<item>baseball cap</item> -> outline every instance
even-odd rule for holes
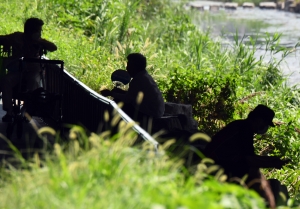
[[[260,104],[254,108],[255,109],[251,111],[249,115],[250,117],[261,118],[266,121],[269,125],[273,127],[275,126],[273,122],[272,121],[275,115],[275,112],[273,110],[266,106],[261,104]]]

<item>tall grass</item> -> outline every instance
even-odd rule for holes
[[[266,104],[275,110],[277,126],[266,135],[261,137],[256,136],[255,145],[257,152],[266,155],[287,156],[293,162],[282,170],[265,170],[264,173],[270,177],[277,178],[287,185],[292,197],[299,201],[299,181],[297,170],[299,170],[299,90],[294,87],[286,87],[284,79],[280,73],[280,60],[273,59],[266,63],[263,58],[253,59],[257,44],[255,36],[245,42],[238,40],[225,47],[220,43],[211,39],[209,32],[200,32],[193,22],[190,15],[182,9],[181,5],[174,5],[167,1],[86,0],[80,1],[48,0],[26,1],[9,0],[0,2],[0,8],[6,18],[0,19],[0,33],[5,34],[18,30],[22,31],[22,26],[26,18],[33,16],[41,17],[45,22],[43,36],[58,45],[58,51],[47,55],[52,58],[65,60],[67,70],[87,85],[97,91],[101,88],[110,86],[110,74],[116,69],[125,68],[127,54],[131,52],[141,52],[148,57],[148,70],[156,80],[167,100],[192,104],[195,118],[199,123],[199,130],[212,135],[227,123],[235,119],[245,118],[248,112],[259,103]],[[154,180],[145,174],[148,169],[154,169],[148,174],[159,175],[161,167],[149,160],[143,161],[141,155],[134,149],[124,149],[124,153],[133,151],[137,156],[131,161],[132,155],[120,154],[110,155],[105,143],[112,144],[108,141],[103,141],[99,149],[81,150],[79,158],[71,159],[68,153],[62,154],[63,158],[56,158],[52,161],[53,156],[49,156],[43,165],[45,169],[30,171],[5,171],[13,174],[18,179],[27,179],[24,185],[24,193],[18,193],[18,182],[8,175],[9,183],[3,182],[3,203],[9,206],[21,206],[25,203],[30,205],[34,202],[27,199],[34,198],[41,207],[47,207],[42,203],[49,194],[55,208],[59,203],[68,208],[78,204],[80,209],[90,199],[92,203],[107,205],[109,202],[118,208],[122,203],[129,207],[152,207],[151,203],[157,203],[153,207],[179,208],[183,205],[193,209],[192,199],[199,208],[204,200],[201,195],[207,199],[206,203],[216,207],[225,207],[229,199],[243,205],[260,204],[260,200],[244,200],[240,194],[245,195],[244,191],[232,186],[221,187],[218,183],[209,181],[197,187],[188,181],[183,181],[180,172],[167,172],[170,167],[162,167],[165,184],[149,183],[149,179]],[[286,55],[293,51],[279,47],[277,34],[270,37],[267,33],[264,44],[271,54],[281,50]],[[91,164],[92,168],[78,170],[70,171],[68,167],[74,161],[85,168]],[[15,205],[13,201],[4,201],[11,193],[5,192],[11,190],[16,191],[14,195],[19,198]],[[112,171],[102,160],[112,160]],[[180,175],[179,179],[173,180],[172,173]],[[77,171],[83,176],[74,181]],[[39,181],[32,181],[38,175],[42,177]],[[203,195],[206,191],[212,191],[212,194]],[[165,200],[166,196],[175,201]],[[113,170],[117,170],[119,175],[115,175]],[[149,192],[151,187],[157,192]],[[68,197],[73,198],[66,203]],[[111,174],[114,178],[107,178]],[[136,179],[131,182],[130,177]],[[127,185],[122,188],[121,183]],[[103,179],[108,180],[107,185]],[[43,192],[48,195],[41,196]],[[99,167],[98,162],[104,169]],[[172,178],[173,182],[167,181]]]
[[[183,161],[171,159],[165,154],[163,149],[168,147],[169,142],[162,146],[157,156],[148,144],[144,144],[142,150],[129,147],[134,139],[124,136],[114,141],[108,140],[104,134],[87,136],[77,128],[70,132],[76,132],[78,137],[73,136],[70,144],[66,147],[54,144],[54,153],[45,153],[44,160],[37,154],[29,161],[27,170],[11,169],[2,170],[0,201],[0,208],[138,208],[225,208],[229,207],[238,208],[264,208],[264,203],[255,192],[246,190],[237,185],[231,185],[223,182],[221,174],[215,177],[205,180],[210,172],[215,170],[214,166],[207,167],[204,163],[198,165],[198,171],[193,175],[185,176]],[[79,145],[85,140],[90,145],[85,148]],[[121,129],[122,133],[128,136],[127,130]]]

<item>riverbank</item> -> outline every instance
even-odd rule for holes
[[[45,20],[43,36],[57,44],[59,49],[53,54],[49,53],[49,57],[64,60],[68,71],[97,92],[101,87],[110,87],[110,74],[116,69],[125,68],[126,55],[131,52],[142,52],[148,59],[148,71],[154,77],[163,93],[166,100],[192,104],[195,118],[198,122],[199,130],[211,134],[215,133],[225,124],[235,119],[245,118],[248,112],[260,102],[267,105],[276,111],[275,121],[277,125],[266,135],[256,137],[255,146],[258,154],[284,156],[292,159],[292,163],[280,170],[263,170],[268,178],[277,178],[288,187],[292,199],[298,204],[299,198],[299,136],[295,129],[300,127],[299,92],[292,88],[283,86],[284,81],[279,73],[276,60],[266,63],[254,59],[256,50],[249,48],[238,41],[231,46],[233,50],[225,50],[221,43],[212,39],[210,34],[200,32],[181,5],[175,6],[167,2],[157,1],[134,3],[126,1],[92,1],[61,1],[57,0],[23,1],[12,0],[0,3],[0,7],[6,19],[0,19],[2,35],[22,28],[23,21],[26,17],[37,16]],[[78,208],[82,207],[143,208],[155,207],[174,208],[184,207],[189,208],[214,208],[219,207],[264,208],[262,201],[256,194],[236,186],[223,183],[224,179],[221,172],[209,178],[203,164],[197,168],[187,168],[183,166],[181,159],[173,158],[168,155],[153,157],[151,150],[145,150],[128,148],[133,137],[123,133],[119,139],[110,140],[103,135],[93,134],[87,137],[82,129],[75,127],[69,144],[57,145],[46,152],[47,157],[42,159],[37,155],[29,162],[24,164],[24,170],[3,168],[1,175],[6,177],[2,180],[1,208],[22,208],[22,206],[45,208],[50,207]],[[276,37],[270,36],[270,47],[276,46]],[[163,146],[172,146],[172,140]]]
[[[300,80],[300,61],[299,63],[300,53],[297,44],[299,40],[300,29],[297,26],[300,15],[282,11],[274,10],[262,10],[257,8],[246,10],[238,6],[237,10],[213,12],[215,13],[194,11],[193,16],[194,22],[199,28],[203,32],[209,31],[210,34],[213,39],[220,40],[225,46],[229,44],[230,46],[234,40],[234,36],[238,35],[239,41],[243,40],[245,44],[251,45],[250,41],[250,37],[256,41],[256,52],[255,56],[257,60],[261,56],[265,56],[266,63],[272,58],[278,60],[282,58],[283,53],[271,54],[265,52],[265,40],[268,34],[274,35],[279,33],[280,37],[279,47],[285,47],[293,52],[286,57],[280,65],[283,75],[287,77],[288,86],[298,85]]]
[[[266,10],[278,10],[287,11],[293,13],[300,13],[300,2],[295,0],[275,1],[268,1],[254,0],[250,1],[244,0],[235,0],[231,2],[221,1],[191,1],[185,4],[186,7],[191,7],[191,9],[200,10],[200,11],[207,10],[216,11],[224,9],[231,10],[235,10],[239,7],[241,7],[244,9],[253,9],[257,7],[258,8]]]

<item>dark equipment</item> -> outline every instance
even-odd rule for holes
[[[21,78],[20,85],[14,90],[13,101],[13,109],[14,111],[13,122],[8,124],[6,132],[7,137],[10,138],[13,132],[15,126],[17,126],[17,137],[21,139],[23,132],[22,128],[23,126],[23,122],[30,122],[31,117],[38,117],[50,120],[57,124],[57,127],[61,127],[62,119],[62,93],[52,93],[46,89],[46,75],[45,71],[47,66],[52,64],[60,66],[60,87],[62,87],[62,77],[64,65],[64,61],[59,60],[35,59],[31,58],[20,58],[20,69],[22,73]],[[25,90],[20,87],[24,84],[22,78],[23,76],[22,67],[24,63],[39,63],[42,69],[41,74],[42,81],[41,82],[41,87],[35,90],[30,92]]]

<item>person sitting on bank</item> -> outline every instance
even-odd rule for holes
[[[139,53],[132,53],[127,56],[127,64],[126,69],[132,79],[129,85],[128,91],[124,94],[116,93],[112,91],[108,90],[102,90],[101,93],[104,96],[112,96],[116,101],[120,101],[124,103],[123,109],[132,119],[137,119],[136,114],[138,111],[138,115],[143,115],[155,118],[159,118],[163,116],[165,107],[163,98],[161,93],[156,83],[152,77],[148,73],[146,69],[147,62],[146,57]],[[137,98],[140,92],[143,94],[141,104],[137,104]]]
[[[281,160],[279,157],[271,156],[260,156],[255,154],[254,145],[254,134],[265,134],[270,127],[274,127],[272,120],[275,115],[274,111],[268,107],[260,104],[253,110],[249,113],[247,118],[243,120],[237,120],[230,123],[214,135],[204,150],[205,156],[214,160],[216,164],[220,165],[224,170],[229,180],[235,178],[242,179],[245,175],[249,175],[246,182],[247,183],[259,178],[260,182],[264,181],[264,176],[260,173],[259,168],[275,168],[280,169],[289,161],[285,160]],[[251,187],[266,198],[270,205],[270,206],[274,206],[274,196],[272,197],[270,190],[270,185],[267,186],[264,191],[260,190],[261,184],[257,183]]]
[[[4,66],[9,72],[1,79],[0,84],[1,89],[2,93],[3,104],[3,108],[7,113],[2,119],[3,122],[12,122],[12,117],[13,109],[12,104],[13,88],[20,84],[20,78],[24,79],[26,82],[26,89],[31,91],[39,87],[41,78],[40,75],[40,63],[27,63],[22,68],[22,72],[19,71],[19,60],[21,57],[28,58],[34,58],[38,59],[42,56],[40,53],[42,49],[52,52],[57,50],[57,46],[53,43],[45,39],[41,38],[42,28],[44,23],[41,19],[35,18],[30,18],[25,21],[24,28],[24,32],[16,32],[9,34],[0,36],[0,44],[5,45],[12,46],[12,56],[7,59]]]

